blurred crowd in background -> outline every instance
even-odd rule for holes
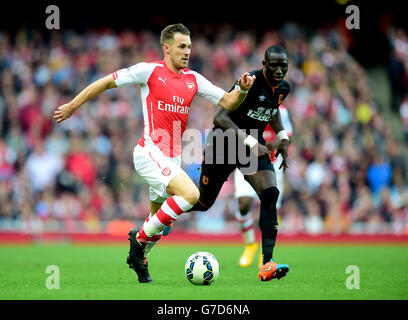
[[[106,221],[129,220],[136,223],[144,220],[149,212],[148,186],[136,173],[133,166],[133,149],[142,134],[143,122],[139,88],[134,86],[109,90],[84,105],[68,120],[58,125],[52,118],[55,109],[70,100],[90,83],[110,73],[142,61],[155,61],[163,59],[158,35],[148,30],[89,30],[83,33],[56,30],[47,34],[34,30],[20,29],[13,38],[5,31],[0,32],[0,230],[55,226],[70,230],[102,231]],[[201,73],[219,87],[229,90],[241,73],[261,68],[265,49],[274,43],[283,43],[290,54],[290,66],[286,78],[292,89],[284,104],[289,111],[294,129],[282,205],[279,209],[280,231],[290,233],[383,233],[408,234],[408,33],[404,29],[390,28],[388,36],[394,52],[387,67],[394,105],[390,109],[380,105],[376,99],[365,70],[348,52],[351,39],[345,30],[335,25],[311,31],[295,23],[286,23],[279,29],[257,34],[252,31],[237,31],[229,24],[218,25],[207,33],[191,33],[193,43],[190,68]],[[238,205],[233,196],[233,180],[230,176],[213,208],[209,212],[185,214],[175,227],[204,231],[225,232],[239,229],[233,218]],[[188,127],[199,129],[205,140],[205,131],[212,127],[212,120],[216,107],[197,97],[192,106]],[[196,164],[182,166],[192,179],[198,184],[201,157]],[[385,112],[391,112],[398,116],[399,129],[386,121]],[[253,218],[258,219],[259,203],[254,203]]]

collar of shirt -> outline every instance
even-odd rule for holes
[[[182,69],[180,73],[177,73],[170,69],[167,65],[165,61],[166,60],[162,60],[162,62],[167,71],[171,74],[176,77],[182,77],[183,73],[183,71],[186,69]]]
[[[268,80],[265,73],[265,71],[262,67],[262,72],[265,80],[269,86],[272,90],[273,94],[275,94],[275,90],[279,87],[280,83],[279,83],[275,86],[272,85]]]

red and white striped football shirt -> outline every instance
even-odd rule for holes
[[[190,107],[193,99],[196,94],[217,105],[226,91],[214,85],[197,72],[188,69],[184,69],[178,74],[169,69],[164,61],[150,63],[142,62],[128,68],[125,68],[113,73],[113,77],[118,88],[136,84],[140,85],[144,120],[144,130],[143,137],[139,140],[138,144],[144,147],[145,145],[154,144],[162,151],[165,156],[172,157],[176,157],[181,155],[181,140],[187,124]]]

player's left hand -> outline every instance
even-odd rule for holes
[[[289,166],[287,162],[288,152],[289,141],[285,139],[284,139],[282,140],[281,140],[277,148],[277,151],[275,155],[275,159],[277,158],[279,154],[281,154],[283,159],[279,169],[283,168],[283,172],[285,173],[287,168],[289,168]]]
[[[54,116],[53,118],[57,121],[55,122],[59,123],[71,117],[75,110],[76,110],[70,102],[59,107],[58,108],[58,109],[54,111]]]
[[[252,76],[251,77],[249,73],[244,73],[238,81],[238,83],[239,87],[243,90],[248,90],[252,87],[253,83],[254,82],[256,78],[255,75]]]

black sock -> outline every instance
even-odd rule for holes
[[[276,241],[278,231],[277,214],[276,209],[274,210],[267,208],[261,206],[260,210],[260,214],[259,225],[261,230],[262,236],[262,242],[263,264],[264,264],[270,261],[273,257],[273,252]]]

